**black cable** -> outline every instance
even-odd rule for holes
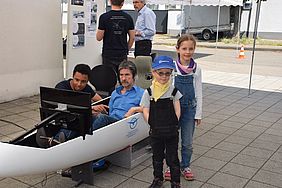
[[[16,126],[20,128],[25,130],[26,132],[27,130],[27,129],[13,122],[7,120],[1,119],[0,120],[0,121],[4,122],[15,125]]]

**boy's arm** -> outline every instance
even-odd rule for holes
[[[143,115],[146,122],[148,123],[149,113],[149,108],[145,108],[144,106],[143,111]]]
[[[177,100],[175,101],[174,102],[174,107],[176,115],[178,119],[179,120],[181,112],[180,108],[181,110],[180,106],[180,102],[181,101]]]

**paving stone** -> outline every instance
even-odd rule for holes
[[[2,179],[0,182],[0,187],[7,188],[27,188],[31,186],[29,185],[24,183],[12,178],[4,178],[6,179]]]
[[[270,142],[275,143],[282,144],[282,137],[280,136],[273,135],[265,133],[264,133],[260,135],[257,139]]]
[[[263,170],[261,170],[254,176],[253,180],[263,183],[264,183],[275,186],[280,187],[282,187],[282,174],[279,174]]]
[[[231,120],[230,119],[232,118],[228,119],[228,120],[221,123],[220,122],[220,126],[230,127],[233,128],[238,129],[244,126],[244,123],[236,122],[235,122]]]
[[[31,110],[30,109],[23,106],[17,106],[10,108],[6,109],[6,111],[16,114],[24,112]]]
[[[0,109],[0,117],[3,117],[13,115],[13,112],[10,112],[3,109]]]
[[[202,155],[207,152],[207,151],[211,149],[211,147],[208,147],[200,145],[194,143],[193,146],[193,154]]]
[[[149,167],[151,168],[145,168],[145,169],[138,173],[134,176],[132,177],[135,179],[150,183],[151,183],[154,178],[153,177],[153,168]]]
[[[264,159],[267,159],[271,157],[271,155],[275,152],[272,150],[267,150],[258,148],[250,147],[249,146],[245,148],[243,149],[245,150],[241,151],[241,154],[249,155],[252,156]]]
[[[274,123],[272,122],[271,122],[259,120],[253,119],[255,120],[251,120],[248,124],[258,126],[265,127],[269,127]]]
[[[149,187],[150,183],[147,183],[133,179],[129,179],[127,180],[116,187],[117,188],[140,188]]]
[[[245,145],[245,146],[250,144],[253,140],[253,139],[245,137],[242,137],[238,135],[233,135],[229,136],[229,137],[225,139],[225,141],[237,144],[244,145]]]
[[[282,162],[274,161],[270,160],[266,162],[266,164],[261,168],[264,170],[265,170],[277,173],[282,174]]]
[[[205,182],[213,176],[216,172],[217,171],[207,169],[205,168],[200,167],[196,166],[195,167],[192,163],[191,168],[191,169],[194,175],[196,180],[203,182]]]
[[[244,187],[247,188],[278,188],[275,186],[273,186],[258,182],[254,181],[252,181],[248,182],[248,184]]]
[[[211,130],[211,131],[219,133],[228,134],[229,135],[234,133],[237,129],[238,128],[235,128],[223,126],[217,125],[219,126],[217,126],[212,129]]]
[[[9,124],[5,125],[1,127],[0,126],[0,130],[1,134],[6,135],[8,135],[22,131],[23,129],[19,127]]]
[[[265,127],[263,127],[255,125],[254,125],[249,124],[245,125],[239,129],[244,130],[245,130],[253,132],[261,133],[265,131],[267,128]]]
[[[266,130],[265,133],[273,135],[280,136],[281,138],[282,134],[282,130],[280,130],[269,128],[271,129]]]
[[[206,119],[205,117],[204,121],[203,119],[204,123],[206,122],[210,124],[215,124],[216,125],[221,123],[222,122],[224,121],[221,119],[207,117]]]
[[[117,174],[129,177],[131,177],[135,175],[140,172],[146,168],[146,166],[140,165],[137,166],[132,169],[129,169],[120,167],[113,165],[107,170]]]
[[[17,123],[16,122],[25,120],[28,119],[22,116],[16,115],[10,115],[8,116],[7,116],[0,118],[6,121],[9,121],[13,123]]]
[[[237,135],[238,136],[247,138],[252,139],[253,139],[259,136],[260,134],[259,132],[255,132],[246,130],[239,129],[241,130],[237,130],[233,135]]]
[[[208,137],[201,136],[199,137],[195,139],[194,139],[193,143],[204,146],[209,147],[213,147],[222,141],[217,139],[212,139]]]
[[[279,148],[280,144],[275,143],[262,140],[258,139],[257,139],[253,141],[249,146],[253,147],[258,148],[269,150],[275,151]]]
[[[270,160],[279,161],[277,162],[282,162],[282,152],[276,152],[270,159]]]
[[[265,121],[274,122],[278,121],[281,117],[281,113],[275,113],[265,112],[255,118],[258,120],[262,120]]]
[[[230,121],[237,122],[245,124],[249,122],[249,121],[253,119],[249,118],[246,118],[240,117],[235,115],[235,116],[232,117],[228,119]]]
[[[202,156],[203,157],[201,157],[195,161],[193,163],[194,166],[196,166],[204,168],[215,171],[217,171],[221,168],[226,164],[226,162],[219,160],[215,159]]]
[[[59,176],[61,175],[59,175],[54,172],[49,172],[51,173],[43,174],[32,175],[26,176],[17,177],[14,179],[18,179],[17,180],[27,184],[34,185],[39,184],[43,184],[50,180],[55,176],[61,177]]]
[[[224,141],[225,142],[222,142],[215,146],[215,148],[227,151],[233,152],[237,152],[237,153],[244,149],[246,147],[243,145],[238,144],[234,143],[232,143]]]
[[[202,187],[203,183],[197,180],[189,181],[185,180],[182,176],[180,180],[181,182],[181,187],[184,188],[189,188],[187,187],[192,188],[198,188]],[[171,188],[171,186],[169,182],[167,182],[164,188]]]
[[[257,157],[241,154],[238,155],[230,161],[234,163],[243,165],[255,168],[259,168],[263,166],[263,165],[266,161],[266,159],[262,159]]]
[[[116,174],[109,171],[103,171],[103,172],[96,175],[95,174],[95,178],[94,185],[98,187],[108,188],[111,187],[115,187],[128,179],[128,177]]]
[[[205,183],[202,187],[203,188],[223,188],[220,186],[212,185],[212,184]]]
[[[258,169],[250,167],[237,164],[233,163],[229,163],[227,164],[221,169],[220,170],[221,172],[232,175],[237,176],[244,178],[250,179],[256,172]]]
[[[208,179],[208,183],[214,184],[225,188],[242,188],[246,184],[248,180],[247,179],[222,173],[218,172],[220,173],[216,173],[209,181]]]
[[[215,148],[208,151],[208,152],[203,155],[206,157],[217,159],[222,161],[226,161],[227,162],[231,160],[237,153],[233,152],[225,151],[226,150],[215,149]]]
[[[40,117],[40,113],[39,112],[34,110],[30,110],[30,111],[25,112],[18,114],[18,115],[28,118]]]

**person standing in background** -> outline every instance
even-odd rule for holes
[[[135,57],[138,56],[149,56],[151,55],[152,43],[153,37],[156,32],[156,16],[154,12],[146,6],[145,0],[133,0],[134,9],[138,12],[138,16],[136,21],[135,30],[135,51],[134,53]]]
[[[133,20],[130,15],[122,11],[121,9],[124,3],[124,0],[110,0],[111,4],[111,10],[107,12],[102,14],[99,19],[99,23],[98,28],[96,35],[96,39],[99,41],[103,40],[102,57],[103,61],[102,62],[104,65],[111,66],[117,73],[119,64],[123,61],[127,59],[128,51],[132,46],[134,42],[134,36],[135,36]],[[129,36],[128,41],[127,36]]]

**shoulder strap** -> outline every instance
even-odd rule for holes
[[[150,87],[148,88],[147,89],[149,96],[152,96],[152,92]]]
[[[178,90],[176,87],[173,89],[172,96],[174,97],[176,94]]]

